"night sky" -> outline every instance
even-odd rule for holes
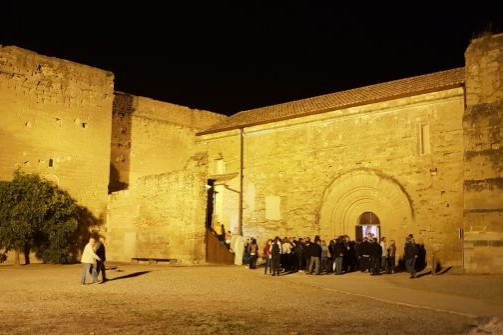
[[[22,47],[44,55],[65,59],[111,71],[115,74],[115,90],[195,108],[231,115],[240,111],[383,82],[464,66],[464,52],[471,39],[486,32],[503,33],[503,1],[440,1],[424,1],[402,2],[398,5],[387,1],[353,1],[349,3],[338,1],[291,1],[287,2],[265,1],[138,1],[134,4],[123,1],[36,1],[0,0],[0,44]]]

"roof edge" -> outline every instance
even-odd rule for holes
[[[343,109],[355,107],[392,100],[409,97],[416,95],[424,94],[443,91],[460,87],[464,87],[464,81],[433,88],[388,96],[376,99],[370,99],[344,105],[327,108],[281,117],[255,122],[251,122],[244,125],[236,125],[206,130],[196,133],[196,136],[200,136],[212,134],[227,131],[247,128],[259,125],[288,120],[308,116],[326,113]]]

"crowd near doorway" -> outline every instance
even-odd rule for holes
[[[375,213],[371,212],[363,212],[359,217],[357,223],[355,227],[355,236],[356,240],[362,240],[364,236],[369,236],[369,234],[374,237],[380,240],[380,221],[378,217]]]

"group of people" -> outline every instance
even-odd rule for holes
[[[386,237],[381,237],[380,241],[375,237],[369,234],[360,241],[353,241],[346,235],[331,239],[328,244],[317,235],[311,243],[310,237],[300,238],[291,238],[285,237],[281,239],[278,235],[273,239],[268,239],[262,250],[262,258],[264,262],[264,275],[278,276],[282,273],[303,272],[316,275],[332,273],[338,275],[348,272],[359,270],[363,272],[368,271],[372,275],[379,275],[383,272],[389,274],[395,273],[396,264],[396,245],[392,239],[388,245]],[[97,241],[95,237],[91,237],[85,247],[80,261],[84,266],[81,278],[81,284],[85,284],[89,273],[93,283],[97,283],[101,273],[101,283],[107,282],[105,263],[106,259],[105,238],[101,235]],[[412,233],[406,237],[403,258],[406,271],[410,274],[410,278],[416,278],[415,262],[419,255],[419,251],[416,245]],[[247,240],[244,246],[243,263],[251,269],[256,269],[258,260],[260,255],[259,246],[255,237]]]
[[[88,273],[90,275],[93,283],[98,283],[98,277],[101,272],[101,279],[100,283],[104,283],[108,280],[106,276],[105,267],[106,255],[105,242],[105,238],[102,236],[100,236],[97,241],[95,237],[91,237],[85,247],[82,254],[81,262],[84,266],[83,271],[81,275],[81,284],[85,285]]]
[[[281,239],[278,235],[273,239],[268,239],[259,255],[259,245],[254,237],[245,241],[243,263],[251,269],[256,269],[258,257],[262,257],[264,265],[264,275],[278,276],[282,273],[303,272],[316,275],[332,273],[336,275],[358,270],[364,272],[368,271],[372,275],[390,274],[395,273],[396,265],[396,246],[394,240],[387,241],[386,237],[381,237],[380,241],[370,234],[358,241],[353,241],[346,235],[331,239],[328,244],[317,235],[311,242],[310,237],[300,238],[291,238],[285,237]],[[406,270],[410,273],[410,278],[416,278],[415,262],[419,254],[418,249],[411,234],[407,237],[404,247],[404,261]]]

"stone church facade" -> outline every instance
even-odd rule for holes
[[[209,216],[236,234],[256,237],[261,245],[269,238],[276,236],[320,236],[327,240],[344,233],[355,239],[368,232],[395,240],[400,252],[406,235],[413,234],[417,243],[424,245],[430,265],[434,257],[441,265],[462,268],[468,272],[503,273],[503,157],[502,153],[503,99],[503,35],[488,35],[472,41],[465,53],[465,67],[345,91],[242,112],[228,117],[113,91],[113,74],[83,65],[43,56],[15,47],[0,47],[0,179],[10,179],[15,168],[37,173],[56,182],[101,220],[97,229],[106,234],[110,260],[128,261],[133,257],[175,258],[185,263],[205,261],[205,234]]]

